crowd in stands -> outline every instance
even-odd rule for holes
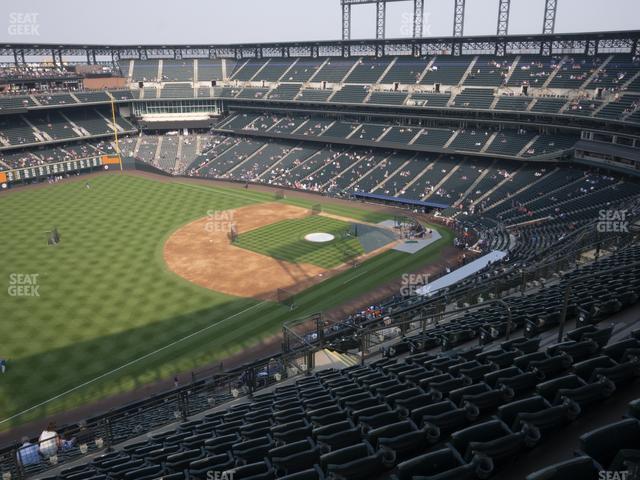
[[[371,305],[365,309],[357,312],[348,316],[345,323],[352,324],[357,324],[361,323],[365,321],[369,321],[379,319],[384,317],[386,313],[386,308],[381,305]]]
[[[8,65],[0,66],[0,82],[36,81],[43,80],[57,80],[74,79],[86,75],[96,75],[94,74],[108,75],[118,73],[118,69],[110,65],[80,65],[76,67],[75,65],[68,65],[63,67],[38,63],[36,64],[29,64],[22,66]]]
[[[565,78],[582,82],[586,81],[592,73],[593,74],[598,67],[599,59],[595,58],[593,64],[589,65],[588,60],[584,58],[578,59],[569,56],[566,60],[560,71],[555,78],[559,80]]]
[[[95,438],[94,434],[87,426],[85,422],[81,422],[75,434],[66,433],[62,435],[57,432],[55,422],[50,422],[40,435],[37,442],[33,442],[27,437],[23,437],[21,445],[18,451],[18,456],[21,463],[24,467],[33,466],[45,461],[56,464],[58,455],[78,450],[83,453],[87,453],[90,443],[96,441],[99,445],[102,441]]]
[[[67,144],[60,146],[41,147],[37,149],[23,150],[0,152],[0,170],[7,169],[17,169],[40,166],[50,163],[56,163],[75,160],[92,157],[97,155],[113,153],[114,149],[111,140],[96,141]]]
[[[592,113],[597,109],[599,105],[594,101],[587,101],[585,105],[579,98],[574,98],[576,99],[571,100],[567,108],[567,112],[572,113],[578,111],[586,111]]]
[[[77,78],[78,74],[74,71],[58,67],[26,66],[22,67],[10,66],[0,67],[0,81],[4,81],[8,82],[13,81],[35,80],[58,79]]]
[[[640,98],[633,100],[630,105],[624,108],[623,113],[624,114],[630,114],[640,109]]]
[[[519,62],[516,68],[523,72],[528,72],[528,79],[525,83],[528,85],[536,87],[544,84],[550,75],[556,68],[561,58],[557,57],[552,57],[549,64],[547,65],[540,60],[536,59],[532,59],[528,62]]]

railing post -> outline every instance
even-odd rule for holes
[[[111,415],[107,415],[104,420],[104,440],[105,450],[108,452],[112,451],[113,440],[112,427],[112,422]]]
[[[255,384],[256,377],[255,366],[251,366],[248,371],[248,384],[249,392],[248,397],[253,399],[253,395],[255,391],[255,387],[256,383]]]
[[[21,447],[17,447],[11,450],[11,458],[14,465],[13,471],[14,470],[18,479],[18,480],[22,480],[26,478],[26,475],[21,461],[19,457],[19,448]]]
[[[179,408],[182,420],[183,421],[187,421],[189,414],[189,397],[188,390],[183,390],[179,392],[179,399],[178,397],[179,404]]]
[[[511,309],[508,304],[504,301],[504,305],[507,311],[507,316],[508,316],[505,338],[507,342],[510,338],[510,337],[512,326],[512,313]]]
[[[307,353],[307,357],[306,361],[307,365],[306,374],[310,376],[314,368],[314,351],[310,349]]]
[[[567,313],[568,309],[568,305],[571,292],[571,284],[568,284],[565,290],[564,300],[563,307],[559,324],[557,342],[560,343],[562,342],[566,320]]]

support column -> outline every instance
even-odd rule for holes
[[[543,22],[543,34],[553,34],[555,30],[555,25],[557,5],[557,0],[545,0],[545,8]]]
[[[504,36],[508,35],[508,28],[510,8],[510,0],[499,0],[498,20],[497,27],[497,36]]]
[[[455,0],[454,14],[453,37],[458,38],[463,37],[464,26],[464,22],[465,0]],[[461,41],[454,40],[453,45],[453,55],[461,55],[462,51],[462,46]]]
[[[351,38],[350,29],[351,31],[351,5],[346,3],[343,0],[342,5],[342,40],[350,40]]]
[[[464,22],[465,0],[455,0],[454,14],[453,37],[463,37]]]
[[[414,13],[413,34],[413,38],[422,38],[423,36],[424,7],[424,0],[414,0]]]
[[[383,0],[378,0],[376,3],[376,39],[385,39],[385,32],[386,2]]]

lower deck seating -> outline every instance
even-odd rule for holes
[[[409,105],[421,106],[430,107],[446,107],[450,99],[451,94],[421,93],[414,93],[410,96],[410,100],[406,103]]]
[[[203,174],[207,176],[220,177],[224,176],[231,169],[237,166],[246,160],[265,144],[261,141],[247,140],[235,144],[234,146],[223,151],[223,153],[211,159],[203,169]]]
[[[403,105],[408,96],[409,95],[405,92],[378,91],[377,92],[373,92],[367,102],[371,104],[390,105]]]
[[[280,83],[277,87],[269,92],[268,99],[273,100],[294,100],[300,91],[303,84],[295,83]]]
[[[103,154],[110,154],[114,152],[113,146],[108,142],[92,139],[94,140],[83,141],[51,146],[43,146],[35,149],[31,148],[27,149],[17,149],[0,152],[0,170],[17,169],[42,165],[49,163],[60,162],[91,157]],[[123,145],[128,137],[120,140]]]
[[[266,171],[289,154],[293,145],[288,143],[270,142],[263,148],[259,150],[249,159],[241,164],[234,170],[228,173],[228,178],[245,181],[256,181]]]
[[[495,106],[495,110],[504,110],[525,112],[533,99],[531,97],[519,96],[501,96]]]
[[[137,157],[141,160],[147,163],[156,165],[156,155],[158,148],[159,137],[154,135],[142,135],[138,146],[137,153]]]
[[[567,102],[567,98],[538,98],[532,105],[529,110],[533,112],[550,113],[559,113],[561,109]]]
[[[415,139],[413,143],[417,145],[428,145],[442,147],[446,144],[453,134],[455,132],[452,130],[427,128],[423,129],[419,136]]]
[[[491,105],[494,98],[492,89],[474,88],[464,88],[453,100],[450,105],[453,108],[473,108],[488,109]]]
[[[331,102],[342,103],[362,103],[368,95],[369,91],[369,87],[366,85],[345,85],[342,89],[336,92],[330,100]]]
[[[87,91],[83,92],[75,92],[74,94],[77,99],[81,102],[85,103],[98,102],[110,102],[111,98],[106,91]]]
[[[523,154],[524,157],[529,157],[535,155],[542,155],[560,150],[570,149],[576,143],[576,138],[560,135],[554,135],[551,134],[547,135],[540,135],[536,140]]]
[[[160,91],[160,98],[194,98],[194,90],[192,84],[184,82],[182,83],[165,83],[163,87]]]
[[[551,135],[538,135],[523,130],[515,131],[452,130],[375,124],[365,124],[329,118],[309,117],[294,117],[240,113],[220,122],[223,129],[234,130],[236,134],[249,134],[253,131],[267,132],[274,142],[299,140],[302,146],[325,152],[330,156],[346,148],[363,161],[344,172],[340,169],[327,169],[323,174],[323,181],[313,185],[314,190],[347,196],[353,191],[386,195],[405,200],[429,201],[445,205],[456,205],[459,209],[445,214],[465,212],[474,221],[481,219],[516,223],[527,220],[520,216],[529,214],[515,208],[528,208],[536,213],[534,218],[556,217],[560,211],[567,218],[582,222],[587,214],[583,202],[594,201],[596,206],[602,203],[599,193],[602,187],[611,185],[606,182],[595,187],[589,182],[572,186],[587,170],[562,166],[554,169],[546,164],[537,166],[518,163],[505,168],[491,168],[491,162],[475,160],[462,156],[472,151],[509,158],[523,152],[523,156],[535,156],[558,151],[571,146],[575,140]],[[439,149],[438,154],[426,154],[434,161],[433,168],[411,170],[411,178],[405,178],[401,165],[408,159],[403,150],[391,154],[379,151],[380,157],[370,170],[359,168],[369,163],[362,159],[372,157],[371,146],[374,142],[385,148],[425,145]],[[629,197],[626,181],[621,188],[601,190],[619,200]],[[313,172],[309,171],[302,177],[297,176],[304,170],[308,170],[315,164],[311,162],[295,172],[292,181],[281,180],[292,186]],[[560,236],[560,226],[548,226],[552,231],[542,236],[549,241]],[[251,181],[270,184],[274,180],[269,174],[251,177]],[[198,170],[198,175],[217,177],[225,173],[218,170]],[[567,186],[567,196],[560,194],[545,196],[547,189],[554,190]],[[248,139],[239,137],[228,137],[236,142],[245,143]],[[332,143],[345,141],[354,142],[351,146]],[[261,144],[266,143],[264,137],[254,137]],[[302,183],[299,188],[308,189],[309,185]],[[357,172],[362,178],[350,178]],[[553,201],[562,203],[554,207]],[[325,176],[334,171],[334,176]]]
[[[515,156],[535,138],[535,134],[522,130],[518,132],[510,131],[502,131],[498,133],[486,150],[487,153],[492,153],[509,156]]]
[[[30,96],[22,95],[2,95],[0,98],[0,111],[23,108],[35,105],[34,101]]]
[[[460,130],[455,138],[450,144],[450,148],[454,150],[480,151],[491,136],[491,132],[487,131],[470,129],[472,130]]]
[[[162,169],[173,173],[175,170],[176,164],[178,157],[178,152],[180,141],[180,135],[164,135],[162,139],[159,152],[157,154],[157,160],[158,164]]]
[[[406,126],[404,127],[393,127],[387,130],[385,134],[378,141],[385,143],[399,144],[406,145],[410,143],[414,137],[420,133],[421,129],[422,128]]]
[[[42,105],[59,105],[76,104],[79,102],[69,93],[55,93],[53,94],[49,94],[35,95],[37,102]]]
[[[249,99],[264,99],[269,90],[268,88],[252,88],[248,87],[241,90],[236,96],[236,98]]]
[[[332,90],[326,89],[313,89],[310,88],[302,90],[297,98],[298,101],[315,102],[325,102],[329,97],[332,93]]]

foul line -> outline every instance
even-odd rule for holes
[[[364,270],[347,280],[342,283],[344,285],[351,282],[361,276],[367,273],[372,270],[371,267],[370,269]]]
[[[233,318],[268,302],[264,300],[256,304],[221,320],[166,345],[105,373],[68,390],[40,403],[0,421],[0,424],[5,423],[43,406],[51,402],[89,385],[110,375],[152,356],[162,351],[172,347],[181,342],[200,334],[205,331],[221,324]]]

